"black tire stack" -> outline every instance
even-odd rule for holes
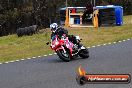
[[[21,37],[25,35],[26,36],[30,36],[38,32],[38,26],[37,25],[33,25],[31,26],[22,28],[18,28],[17,31],[18,38],[19,37]]]
[[[116,23],[115,9],[113,8],[107,8],[105,9],[99,9],[99,17],[98,15],[99,22],[99,26],[109,26],[117,24]]]

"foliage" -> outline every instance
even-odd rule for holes
[[[64,7],[65,7],[66,1],[67,0],[4,0],[0,0],[0,36],[11,34],[16,32],[17,28],[22,27],[28,26],[36,24],[42,27],[49,27],[49,24],[52,22],[58,22],[59,18],[58,9]],[[132,1],[130,0],[96,0],[96,5],[107,5],[109,4],[120,5],[124,7],[124,10],[125,14],[132,14]],[[68,6],[86,6],[87,2],[92,0],[68,0]],[[92,1],[93,4],[93,0]]]

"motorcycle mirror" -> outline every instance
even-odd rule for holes
[[[49,45],[50,42],[45,43],[48,45]]]

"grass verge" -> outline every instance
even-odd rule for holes
[[[46,42],[50,41],[50,32],[47,28],[43,33],[32,35],[34,36],[26,36],[18,38],[17,35],[12,35],[1,37],[0,38],[0,62],[2,63],[8,61],[16,60],[20,59],[25,58],[42,55],[48,54],[54,52],[52,51],[51,51],[50,47],[45,44]],[[82,42],[84,45],[89,47],[89,46],[101,44],[111,42],[113,42],[129,38],[132,38],[132,15],[129,15],[124,17],[124,24],[123,26],[105,27],[101,27],[97,29],[93,28],[68,28],[69,34],[79,35],[83,40],[82,41]]]

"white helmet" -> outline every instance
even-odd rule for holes
[[[57,30],[58,24],[56,23],[52,23],[50,26],[51,31],[54,32]]]

